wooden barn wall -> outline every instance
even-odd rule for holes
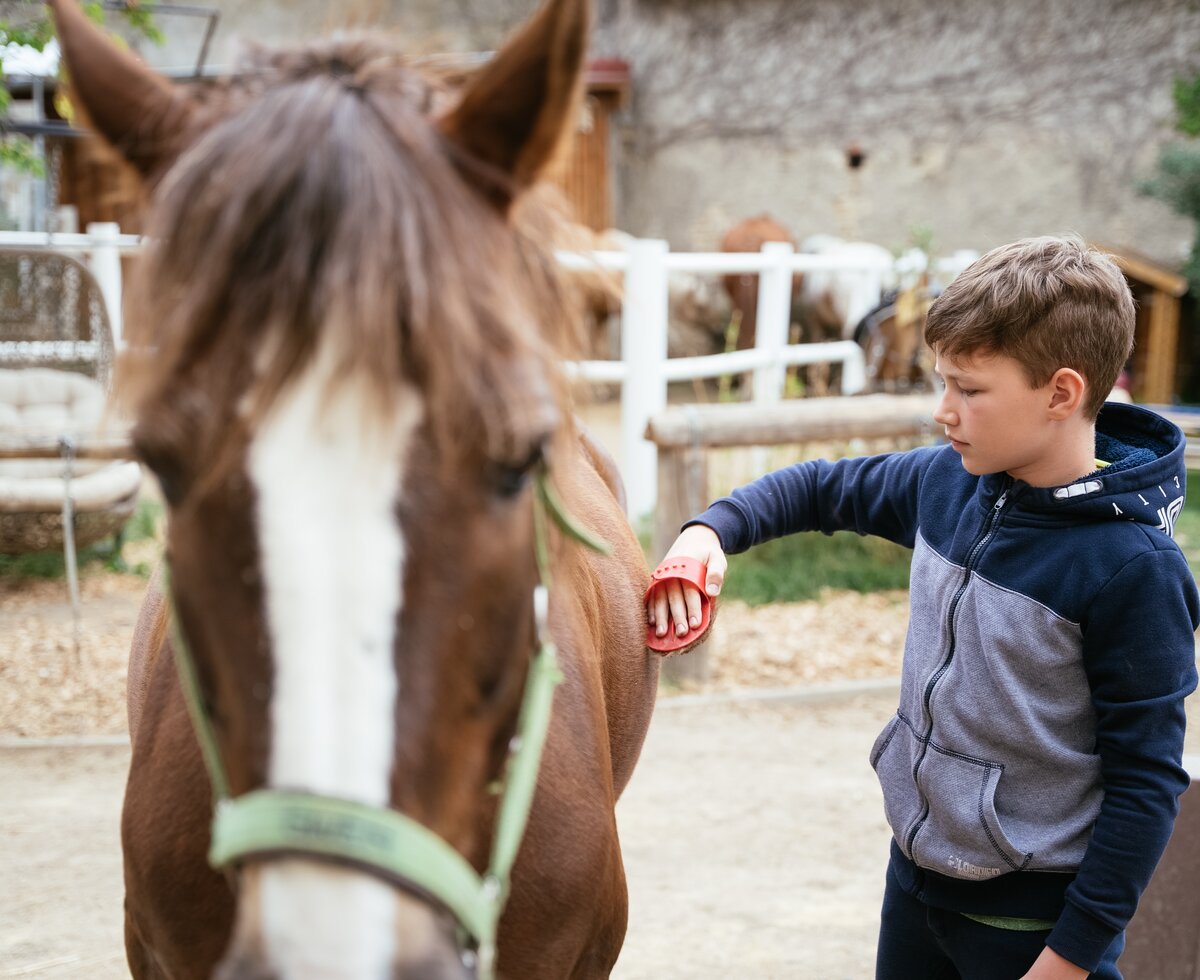
[[[613,222],[609,167],[609,151],[611,100],[592,95],[585,100],[580,122],[573,141],[563,160],[550,177],[564,192],[579,222],[597,231],[611,227]]]

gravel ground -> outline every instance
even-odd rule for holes
[[[895,684],[868,678],[895,678],[908,613],[904,594],[827,593],[817,601],[751,609],[734,601],[723,604],[707,690],[696,693],[663,692],[638,769],[617,810],[630,892],[629,934],[613,977],[622,980],[771,980],[858,980],[870,976],[888,839],[877,782],[866,760],[870,743],[895,707]],[[122,946],[121,858],[117,821],[130,752],[124,741],[124,658],[144,579],[92,572],[84,577],[79,653],[63,583],[0,583],[0,800],[0,978],[119,980],[128,977]],[[38,744],[35,736],[116,735],[108,744]],[[1200,753],[1200,718],[1193,698],[1188,752]]]
[[[81,613],[76,646],[76,632],[65,583],[60,581],[0,582],[0,735],[30,737],[115,734],[126,732],[125,703],[126,661],[138,604],[146,582],[135,576],[92,573],[81,577]]]
[[[124,697],[127,649],[146,580],[90,567],[81,578],[81,614],[77,638],[66,586],[62,581],[16,581],[0,577],[0,737],[49,737],[123,734],[126,730]],[[867,594],[831,591],[814,601],[751,608],[740,601],[723,603],[710,654],[710,679],[700,690],[709,692],[743,688],[779,687],[898,675],[900,654],[907,622],[906,594],[902,592]]]

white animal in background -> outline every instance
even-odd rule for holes
[[[868,242],[848,241],[829,235],[814,235],[802,240],[800,252],[835,258],[846,263],[849,268],[806,271],[802,278],[798,305],[805,321],[809,337],[813,339],[831,338],[852,339],[856,325],[880,304],[884,291],[895,286],[896,278],[892,253],[882,246]]]

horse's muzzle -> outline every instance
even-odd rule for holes
[[[389,899],[386,914],[380,916],[378,904],[337,920],[337,905],[322,906],[324,896],[318,892],[278,909],[263,903],[262,865],[252,866],[242,873],[234,934],[229,949],[214,974],[214,980],[474,980],[475,971],[464,963],[449,917],[409,893],[378,883]]]
[[[449,956],[433,958],[427,957],[418,962],[396,966],[384,980],[474,980],[475,973],[465,967],[457,951],[451,951]],[[279,972],[262,962],[260,958],[235,954],[223,961],[214,975],[214,980],[291,980],[290,976]],[[362,980],[374,980],[374,978],[362,978]]]
[[[466,968],[458,951],[448,947],[444,952],[434,954],[428,950],[413,961],[395,965],[383,978],[354,976],[354,980],[474,980],[475,972]],[[303,977],[294,977],[291,971],[283,971],[263,961],[262,956],[250,954],[244,951],[232,950],[214,974],[214,980],[307,980],[310,976],[314,978],[319,974],[304,972]]]

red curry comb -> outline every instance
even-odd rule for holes
[[[715,600],[706,593],[706,566],[694,558],[679,556],[666,559],[653,571],[651,584],[644,595],[643,602],[648,602],[656,589],[667,582],[677,580],[691,584],[699,591],[701,602],[701,623],[681,636],[672,628],[663,636],[656,635],[656,625],[647,625],[646,645],[650,650],[664,655],[681,652],[688,652],[705,639],[712,623]]]

